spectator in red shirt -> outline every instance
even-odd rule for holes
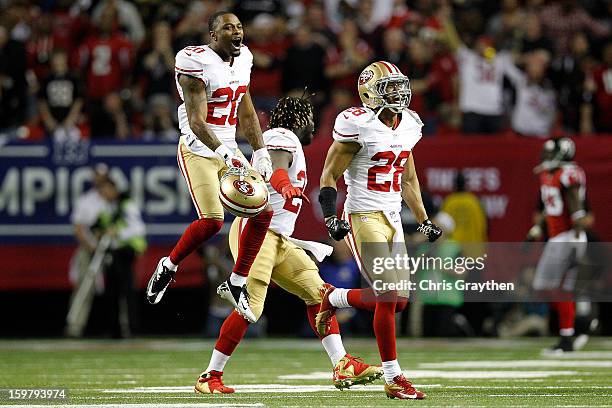
[[[81,47],[79,51],[79,57],[80,67],[86,72],[87,80],[87,96],[91,99],[100,99],[112,92],[117,92],[124,88],[129,83],[128,79],[130,74],[132,45],[116,28],[116,9],[109,7],[104,10],[98,28],[98,33],[88,38]]]
[[[129,127],[127,123],[127,116],[124,111],[123,102],[119,96],[122,90],[127,88],[130,83],[132,45],[124,36],[117,31],[117,10],[110,5],[102,11],[97,34],[88,38],[79,50],[80,67],[86,76],[86,94],[91,133],[93,138],[106,137],[114,135],[119,138],[126,138],[129,133]]]

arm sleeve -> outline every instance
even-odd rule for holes
[[[333,133],[333,139],[339,142],[343,143],[350,142],[357,143],[363,147],[363,142],[359,132],[359,128],[357,124],[353,118],[355,116],[350,111],[346,110],[338,115],[334,124]]]
[[[205,72],[205,67],[203,63],[196,58],[197,52],[188,52],[184,49],[177,53],[175,61],[175,72],[178,74],[182,74],[186,75],[202,80],[208,88],[210,82],[208,77]]]
[[[296,140],[289,134],[280,129],[271,129],[263,133],[264,141],[268,150],[283,150],[293,154],[296,152],[297,148]]]

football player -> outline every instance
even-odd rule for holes
[[[335,241],[345,238],[365,279],[374,287],[376,280],[391,283],[399,281],[399,271],[386,269],[382,275],[375,274],[366,259],[389,258],[399,248],[405,250],[404,237],[400,217],[402,199],[407,203],[420,225],[418,229],[433,243],[441,234],[441,230],[428,219],[421,197],[412,150],[421,137],[422,122],[415,112],[408,109],[411,92],[408,78],[393,64],[381,61],[371,64],[363,70],[358,79],[358,92],[364,107],[352,107],[337,115],[333,131],[334,141],[328,152],[320,182],[320,202],[329,234]],[[394,313],[405,309],[408,293],[385,288],[346,290],[329,285],[326,289],[317,319],[317,329],[325,334],[336,307],[354,307],[374,310],[374,328],[385,377],[385,391],[388,397],[404,399],[423,399],[425,394],[415,389],[403,375],[396,357],[395,324]],[[336,184],[342,173],[348,188],[342,219],[338,218],[336,212]]]
[[[318,273],[317,266],[304,250],[307,249],[320,260],[331,253],[331,247],[318,243],[302,241],[291,238],[303,201],[308,199],[303,194],[307,181],[306,164],[302,146],[310,144],[314,128],[312,105],[303,98],[286,97],[281,99],[271,113],[270,128],[262,135],[272,158],[274,172],[269,182],[270,202],[274,210],[274,215],[265,239],[245,284],[251,297],[250,306],[257,319],[263,311],[268,286],[271,280],[287,291],[301,298],[306,303],[309,322],[315,331],[315,317],[320,308],[321,290],[324,284]],[[247,330],[249,324],[234,311],[228,317],[223,324],[208,367],[196,382],[195,391],[201,393],[233,393],[234,389],[224,385],[222,379],[224,366]],[[346,353],[340,335],[337,321],[332,317],[329,331],[319,338],[333,365],[333,383],[340,389],[354,384],[369,383],[382,376],[382,368],[368,365]],[[230,248],[234,257],[238,255],[241,243],[239,239],[240,230],[244,228],[245,218],[235,218],[230,231]]]
[[[178,91],[183,102],[178,109],[181,134],[177,157],[180,170],[187,183],[198,217],[185,231],[169,256],[161,258],[147,288],[147,296],[150,303],[157,304],[175,275],[178,265],[185,257],[220,230],[223,224],[224,214],[219,197],[219,178],[231,167],[249,165],[237,147],[235,136],[238,120],[245,136],[253,148],[252,166],[268,181],[272,173],[272,166],[269,154],[264,144],[258,119],[249,92],[250,76],[254,57],[243,43],[243,26],[234,14],[227,12],[217,12],[209,18],[210,43],[202,46],[190,46],[179,51],[176,57],[175,75]],[[228,301],[248,320],[256,320],[248,304],[248,294],[244,285],[252,264],[258,252],[272,218],[272,211],[269,206],[261,212],[245,222],[240,248],[232,275],[217,288],[220,296]]]
[[[577,272],[577,262],[585,253],[587,239],[585,229],[588,225],[588,219],[585,204],[586,178],[583,169],[572,161],[575,154],[575,144],[571,139],[563,137],[548,140],[543,144],[542,161],[534,170],[540,180],[540,197],[544,210],[535,216],[538,222],[529,230],[527,237],[529,241],[540,239],[543,235],[543,226],[547,230],[549,238],[537,266],[532,286],[536,290],[552,290],[561,289],[568,292],[573,291]],[[558,301],[550,304],[558,312],[560,341],[548,351],[559,352],[569,352],[583,347],[588,337],[580,336],[574,340],[575,301]]]

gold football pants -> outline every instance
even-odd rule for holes
[[[351,230],[345,239],[360,269],[362,275],[378,295],[395,289],[401,297],[408,297],[409,293],[407,287],[399,289],[393,285],[397,283],[403,283],[407,285],[410,280],[410,271],[401,268],[403,264],[392,263],[383,265],[384,260],[396,260],[398,255],[403,258],[407,255],[403,235],[394,243],[394,238],[396,230],[382,211],[373,211],[356,213],[343,213],[343,218],[349,222]]]
[[[219,157],[205,157],[192,153],[185,145],[184,139],[181,138],[178,146],[177,157],[179,168],[186,182],[193,202],[199,218],[213,218],[223,220],[224,216],[223,208],[219,197],[220,183],[220,179],[227,169],[224,161]],[[244,157],[238,148],[235,153]]]
[[[320,289],[324,283],[319,275],[317,266],[304,250],[291,242],[283,236],[269,229],[250,271],[246,284],[250,299],[250,306],[257,319],[261,316],[264,306],[267,291],[270,281],[274,282],[286,291],[295,295],[301,299],[308,305],[315,305],[321,302]],[[229,237],[230,250],[235,260],[237,258],[240,234],[239,233],[246,223],[246,219],[237,217],[231,225]]]

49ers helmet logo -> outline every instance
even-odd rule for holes
[[[253,196],[254,194],[254,189],[252,185],[246,181],[244,180],[235,180],[233,184],[235,188],[243,194],[247,196]]]
[[[372,70],[368,69],[369,70],[364,70],[361,74],[358,81],[359,83],[359,85],[363,85],[373,78],[374,74],[374,73]]]

